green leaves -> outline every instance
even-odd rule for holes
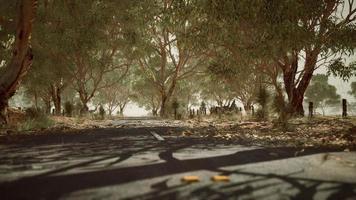
[[[326,105],[332,105],[340,102],[340,96],[336,93],[336,89],[335,86],[328,84],[328,78],[326,75],[320,74],[316,74],[312,79],[312,80],[311,84],[307,90],[305,95],[307,99],[306,100],[306,101],[310,101],[314,103],[315,107],[315,108],[319,107],[323,107],[322,108]]]
[[[340,58],[338,59],[337,59],[332,63],[329,65],[327,74],[329,75],[333,74],[331,75],[337,76],[341,78],[345,81],[349,80],[351,77],[356,75],[356,62],[353,62],[348,65],[344,64],[346,63]]]

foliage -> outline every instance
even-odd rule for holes
[[[106,112],[103,106],[101,104],[99,107],[99,114],[102,120],[106,118],[105,117]]]
[[[21,131],[34,130],[45,129],[50,127],[54,125],[54,121],[47,116],[44,112],[39,109],[33,108],[35,107],[30,107],[25,110],[25,114],[26,118],[25,121],[20,124],[19,125],[18,129]]]
[[[167,113],[167,104],[171,101],[176,90],[179,82],[193,74],[201,67],[204,60],[200,59],[202,54],[198,51],[191,40],[195,25],[191,20],[193,13],[194,2],[188,1],[157,1],[145,0],[140,2],[134,13],[133,19],[140,25],[136,31],[138,39],[136,43],[137,47],[137,61],[141,74],[145,76],[145,81],[149,82],[156,94],[155,96],[160,98],[158,101],[160,114],[163,118]]]
[[[341,78],[345,81],[349,80],[351,77],[356,76],[356,62],[353,62],[348,65],[345,65],[345,61],[344,63],[341,58],[338,59],[332,62],[328,68],[328,75],[330,75],[337,76]]]
[[[201,21],[206,30],[198,31],[201,43],[209,41],[209,46],[202,44],[203,48],[209,48],[213,57],[220,52],[227,52],[228,56],[233,58],[235,65],[231,65],[234,70],[230,70],[230,74],[240,68],[239,63],[246,65],[242,69],[249,71],[251,65],[245,63],[251,63],[256,64],[252,74],[261,71],[270,77],[273,85],[278,87],[280,79],[278,79],[280,72],[283,76],[284,91],[288,98],[288,112],[298,115],[303,113],[302,101],[313,73],[318,67],[328,67],[328,63],[336,63],[341,60],[341,56],[347,56],[352,55],[356,45],[356,40],[353,36],[356,32],[355,24],[356,20],[355,14],[356,6],[352,0],[336,1],[250,1],[246,0],[238,1],[229,0],[217,3],[209,1],[203,1],[201,8],[201,18],[206,19]],[[330,66],[330,70],[344,78],[350,76],[353,72],[352,68],[334,64]]]
[[[42,115],[42,116],[32,119],[27,119],[19,125],[18,129],[21,131],[34,130],[39,130],[46,129],[51,127],[55,124],[53,120],[51,120],[48,116]]]
[[[68,101],[66,101],[64,105],[64,111],[66,116],[71,117],[73,116],[74,106],[72,102]]]
[[[256,114],[258,120],[264,120],[268,119],[268,105],[270,94],[269,95],[268,91],[265,86],[260,86],[259,92],[258,93],[256,102],[258,103],[259,107]]]
[[[353,95],[355,99],[356,97],[356,82],[352,82],[351,85],[351,91],[349,91],[349,94]]]
[[[313,102],[314,104],[314,109],[321,108],[324,115],[325,115],[325,106],[328,106],[336,104],[340,102],[340,97],[336,92],[336,90],[335,86],[329,84],[328,82],[328,78],[326,75],[320,74],[316,74],[312,79],[311,85],[309,87],[306,92],[306,101],[309,102]]]
[[[34,107],[30,107],[26,109],[25,112],[26,118],[31,119],[33,119],[41,117],[43,115],[44,115],[42,111],[39,109]]]

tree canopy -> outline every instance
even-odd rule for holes
[[[175,101],[180,101],[187,109],[201,101],[214,102],[221,106],[226,102],[240,101],[247,111],[255,103],[261,86],[272,86],[280,102],[285,102],[288,116],[304,115],[303,104],[305,95],[319,106],[326,99],[317,100],[313,96],[312,88],[323,87],[334,96],[333,88],[319,74],[313,79],[314,71],[323,67],[328,73],[348,80],[356,74],[355,61],[346,63],[344,58],[353,55],[356,45],[356,3],[352,0],[304,0],[300,1],[234,0],[219,1],[203,0],[188,1],[184,0],[125,0],[121,1],[109,0],[91,0],[84,3],[79,1],[49,0],[44,1],[26,0],[7,1],[1,0],[0,21],[0,71],[0,97],[5,100],[0,107],[3,111],[23,79],[22,86],[37,106],[40,99],[49,114],[53,106],[57,115],[63,113],[63,99],[80,102],[82,114],[88,113],[90,105],[101,103],[112,114],[120,101],[122,110],[128,101],[133,101],[163,117],[169,116],[170,106]],[[17,61],[17,67],[11,66]]]

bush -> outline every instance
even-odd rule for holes
[[[99,108],[99,114],[102,120],[105,118],[105,113],[106,113],[104,108],[101,104]]]
[[[27,119],[33,119],[38,118],[44,115],[44,113],[42,113],[40,109],[37,109],[33,107],[29,107],[31,108],[27,108],[25,111],[25,115]]]
[[[278,115],[278,120],[274,122],[275,126],[280,127],[284,130],[289,130],[289,124],[288,122],[290,117],[288,113],[288,104],[285,100],[283,95],[280,95],[276,94],[273,101],[273,109]]]
[[[47,116],[43,114],[41,114],[34,118],[28,117],[26,119],[23,123],[22,122],[18,128],[21,131],[35,130],[44,129],[48,128],[54,125],[55,124],[53,120],[52,120]]]
[[[69,117],[72,117],[74,109],[74,106],[71,102],[67,101],[64,105],[65,115]]]
[[[55,124],[53,120],[52,120],[43,112],[39,109],[33,108],[35,107],[30,107],[25,110],[25,121],[20,124],[18,128],[20,130],[18,131],[36,130],[49,128]]]
[[[257,98],[257,102],[259,105],[260,106],[256,113],[256,115],[257,119],[261,120],[265,120],[268,119],[268,106],[269,96],[270,96],[266,88],[262,86],[261,85]]]

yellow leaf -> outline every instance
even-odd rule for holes
[[[229,182],[230,180],[231,179],[227,176],[215,175],[217,176],[213,176],[211,179],[216,182]]]
[[[183,182],[189,182],[187,183],[195,182],[199,182],[200,180],[198,176],[184,176],[182,179]]]

